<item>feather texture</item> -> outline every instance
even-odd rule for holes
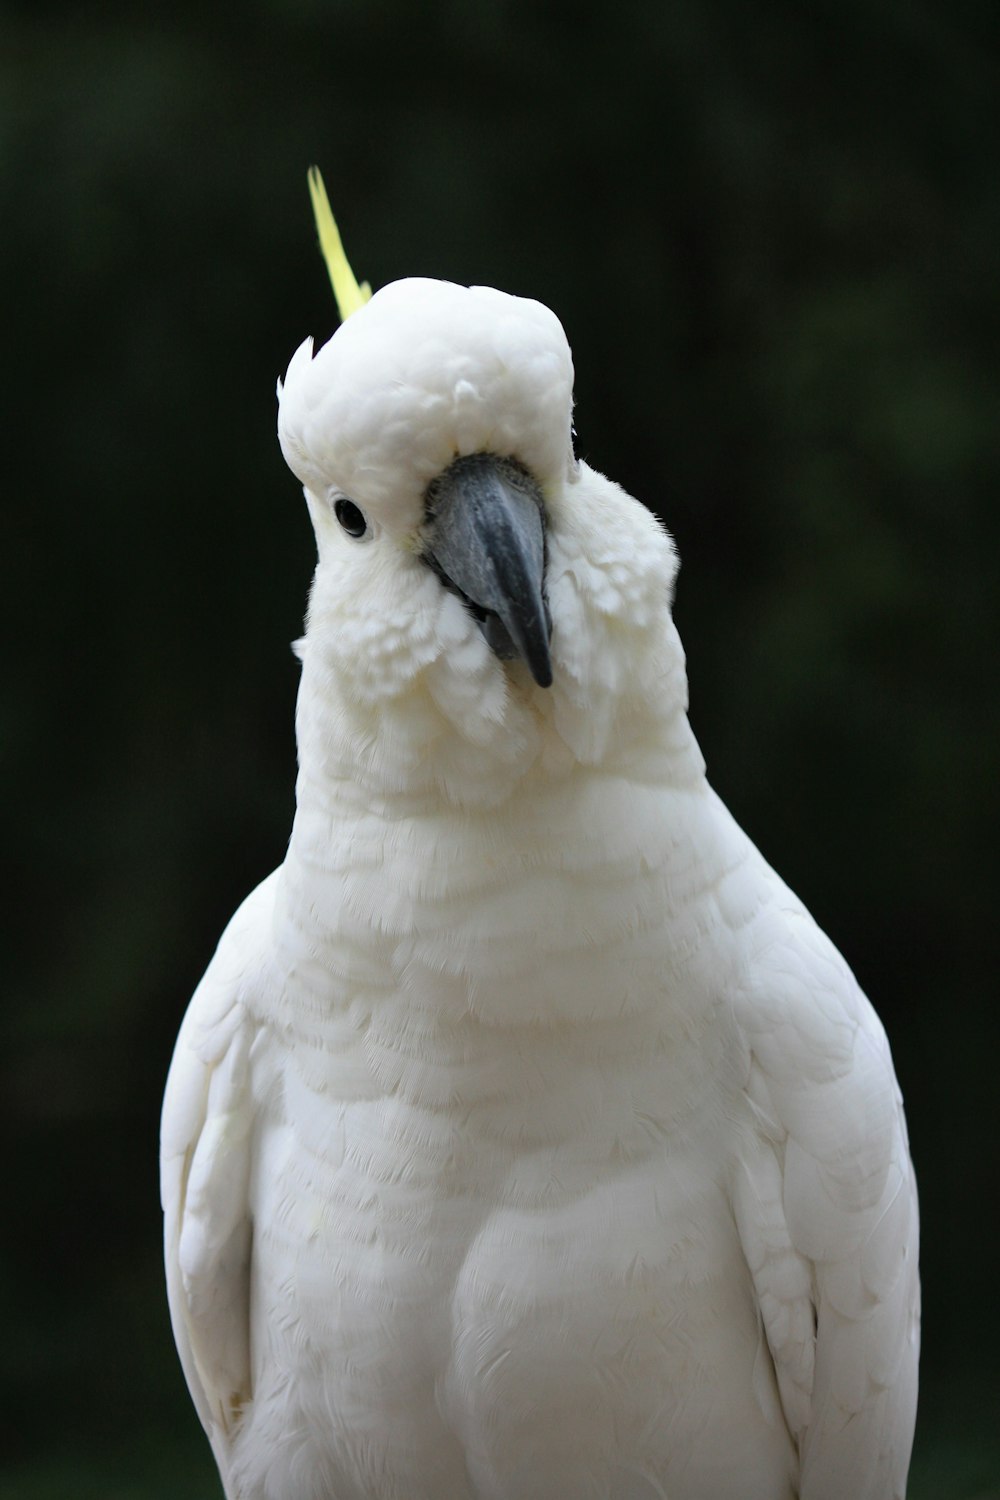
[[[305,483],[320,554],[302,650],[297,808],[287,859],[235,916],[184,1020],[164,1105],[163,1174],[170,1309],[186,1375],[232,1500],[576,1500],[588,1496],[630,1500],[889,1500],[904,1493],[915,1406],[918,1308],[916,1201],[901,1105],[884,1032],[845,963],[711,792],[688,720],[684,656],[669,612],[677,561],[669,537],[644,509],[570,453],[571,356],[549,311],[497,293],[417,281],[378,292],[316,357],[303,345],[283,383],[280,431],[287,458]],[[537,688],[523,664],[494,657],[470,609],[421,561],[425,484],[454,455],[487,449],[519,461],[544,494],[553,687]],[[367,522],[361,542],[337,527],[334,502],[347,494]]]

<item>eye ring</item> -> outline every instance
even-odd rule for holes
[[[339,496],[334,503],[334,512],[339,523],[345,532],[354,539],[359,540],[365,536],[369,529],[367,519],[359,507],[351,500],[344,496]]]

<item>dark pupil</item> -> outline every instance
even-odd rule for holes
[[[367,523],[362,512],[350,499],[341,498],[336,501],[334,509],[337,519],[346,532],[353,537],[361,537],[366,530]]]

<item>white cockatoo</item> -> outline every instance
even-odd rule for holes
[[[307,497],[320,554],[300,656],[297,810],[286,859],[235,914],[188,1009],[173,1058],[163,1113],[162,1174],[169,1301],[183,1368],[230,1500],[880,1500],[903,1496],[915,1417],[918,1339],[917,1206],[901,1101],[884,1032],[846,963],[711,791],[688,719],[684,656],[670,613],[677,558],[669,535],[645,508],[572,454],[572,360],[562,326],[545,306],[485,288],[404,279],[365,299],[337,248],[330,254],[346,321],[322,349],[301,345],[280,391],[279,442]]]

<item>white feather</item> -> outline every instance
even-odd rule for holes
[[[235,916],[183,1023],[163,1111],[163,1184],[170,1307],[185,1373],[232,1500],[578,1500],[587,1496],[632,1500],[887,1500],[904,1492],[915,1405],[918,1307],[916,1202],[902,1112],[884,1033],[845,963],[711,793],[688,721],[684,657],[669,613],[677,561],[669,538],[645,510],[570,454],[571,362],[562,331],[548,310],[490,291],[411,281],[379,292],[316,356],[303,344],[281,388],[281,444],[307,490],[320,553],[302,656],[297,809],[287,860]],[[537,689],[523,666],[496,659],[467,609],[420,560],[425,486],[455,455],[487,449],[523,462],[544,489],[554,685]],[[367,515],[363,546],[337,528],[332,501],[346,493]]]

